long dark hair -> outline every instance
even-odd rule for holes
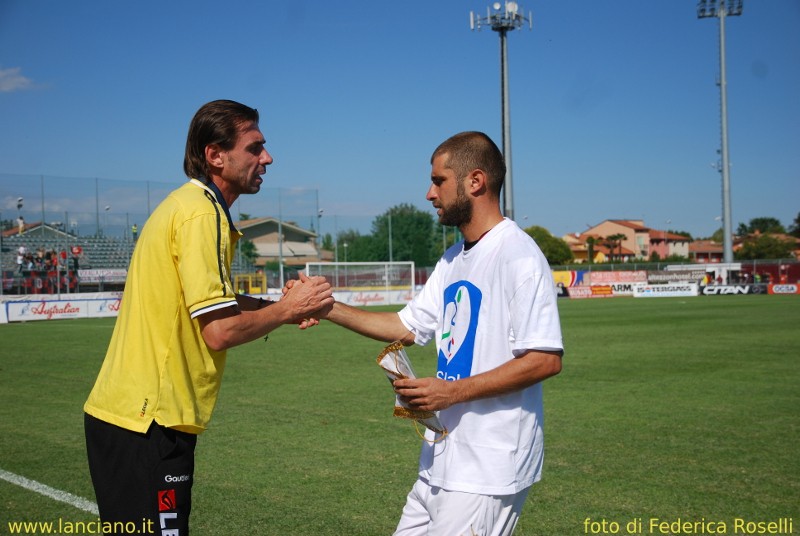
[[[238,135],[238,128],[243,122],[259,122],[259,114],[257,110],[237,102],[229,100],[216,100],[203,105],[196,113],[191,122],[187,138],[184,161],[184,171],[187,177],[208,180],[210,170],[205,157],[205,149],[208,145],[217,144],[224,150],[229,150],[235,145]]]

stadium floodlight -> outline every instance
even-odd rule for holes
[[[503,5],[499,2],[494,2],[491,8],[487,7],[487,14],[484,18],[470,11],[470,26],[472,30],[479,30],[484,26],[488,26],[494,31],[498,32],[500,37],[501,67],[501,91],[503,151],[506,167],[506,174],[504,184],[504,215],[510,219],[514,218],[511,154],[510,113],[508,82],[507,51],[506,34],[510,31],[528,25],[532,30],[532,15],[529,11],[527,17],[523,14],[517,2],[510,0],[505,0]]]
[[[741,15],[743,8],[743,0],[699,0],[697,10],[698,18],[705,18],[714,17],[719,19],[720,78],[718,83],[720,91],[721,141],[721,160],[720,164],[722,177],[723,231],[723,262],[728,263],[733,262],[732,238],[733,234],[731,214],[730,171],[728,147],[726,72],[725,41],[725,17]]]

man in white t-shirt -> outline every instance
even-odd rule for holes
[[[466,132],[451,137],[438,147],[431,158],[431,184],[426,197],[436,209],[441,224],[458,227],[465,239],[445,252],[422,291],[399,313],[366,311],[336,302],[322,317],[373,339],[424,345],[435,338],[438,352],[437,377],[394,381],[395,391],[415,408],[436,412],[449,433],[443,438],[428,430],[419,461],[419,477],[409,495],[395,534],[400,536],[447,535],[503,536],[512,534],[531,485],[540,479],[543,460],[543,418],[541,381],[560,372],[563,347],[554,285],[550,268],[536,243],[512,221],[502,217],[499,200],[506,169],[500,150],[484,133]]]

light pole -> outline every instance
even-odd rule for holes
[[[723,206],[723,262],[728,263],[733,262],[731,204],[729,164],[727,123],[726,71],[725,50],[725,17],[741,15],[743,7],[743,0],[699,0],[697,8],[698,18],[704,18],[715,17],[719,19],[720,77],[718,85],[720,89],[721,143],[722,202]]]
[[[393,240],[392,231],[392,217],[391,210],[388,214],[388,240],[389,258],[389,262],[393,262],[393,249],[392,238]]]
[[[487,17],[481,17],[470,11],[470,25],[472,30],[479,29],[483,26],[490,26],[492,30],[498,32],[500,37],[501,69],[501,90],[503,151],[506,167],[506,174],[504,184],[504,215],[512,220],[514,216],[512,178],[510,120],[506,33],[527,24],[532,30],[532,16],[529,11],[527,18],[521,13],[517,2],[510,0],[505,0],[503,5],[499,2],[494,2],[491,8],[487,7]]]
[[[343,243],[344,251],[345,275],[345,287],[349,286],[348,285],[348,277],[347,256],[348,244],[349,243],[345,242]]]
[[[321,261],[322,259],[322,252],[323,238],[321,228],[321,220],[323,215],[324,209],[318,209],[317,214],[317,231],[318,235],[317,240],[317,252],[318,260]]]

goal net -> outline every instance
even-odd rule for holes
[[[335,290],[341,290],[357,292],[392,291],[404,291],[413,293],[415,285],[415,266],[413,261],[405,261],[401,262],[307,262],[305,273],[309,276],[315,276],[320,275],[326,277]]]

